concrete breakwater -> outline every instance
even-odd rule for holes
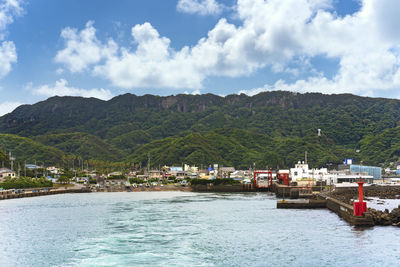
[[[286,209],[307,209],[326,208],[336,213],[340,217],[349,223],[355,226],[375,226],[373,217],[370,213],[365,213],[364,216],[353,216],[353,208],[352,206],[322,193],[320,193],[313,199],[307,199],[287,200],[277,201],[277,208]]]
[[[283,197],[298,198],[293,200],[283,200],[277,202],[277,208],[298,209],[303,209],[326,208],[334,212],[343,219],[354,226],[369,226],[380,225],[387,226],[391,225],[400,227],[400,205],[389,213],[389,210],[381,211],[370,208],[365,212],[363,216],[353,216],[353,201],[359,192],[354,188],[338,188],[334,191],[330,192],[321,192],[316,195],[310,196],[305,199],[299,199],[299,188],[295,187],[288,187],[276,184],[275,184],[273,188],[278,197]],[[365,194],[368,197],[377,197],[381,199],[400,199],[400,187],[396,186],[373,186],[371,187],[366,187]]]
[[[17,198],[32,197],[48,195],[60,194],[73,193],[88,193],[92,191],[85,188],[78,189],[74,188],[71,189],[55,189],[35,190],[29,191],[21,193],[16,193],[9,190],[5,190],[0,192],[0,200],[11,199]]]
[[[400,206],[389,212],[389,210],[382,211],[371,208],[368,208],[366,215],[371,217],[375,225],[381,225],[385,226],[392,225],[400,227]],[[376,197],[380,199],[400,199],[400,186],[372,186],[366,187],[364,189],[365,200],[369,197]],[[353,200],[357,194],[357,189],[353,188],[339,188],[339,189],[329,193],[328,195],[332,198],[336,199],[341,202],[347,204],[351,207]]]
[[[251,184],[245,185],[246,184],[230,185],[218,185],[209,184],[205,185],[192,185],[191,187],[194,192],[233,192],[231,193],[238,192],[254,192],[256,191]]]

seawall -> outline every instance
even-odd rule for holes
[[[252,185],[241,185],[243,184],[235,185],[218,185],[209,184],[205,185],[192,185],[191,187],[194,192],[255,192]]]
[[[84,188],[80,189],[49,189],[48,191],[44,191],[42,190],[38,192],[30,192],[18,193],[14,193],[8,190],[1,191],[0,194],[0,200],[11,199],[17,198],[32,197],[50,195],[58,194],[75,193],[89,193],[92,191],[91,190]]]

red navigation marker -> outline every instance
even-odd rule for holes
[[[364,212],[368,211],[367,210],[367,207],[366,202],[363,201],[363,194],[364,196],[363,189],[363,184],[366,183],[362,181],[360,176],[360,181],[357,182],[358,185],[359,201],[353,203],[353,215],[356,216],[363,216]]]

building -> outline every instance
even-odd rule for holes
[[[363,173],[367,173],[368,175],[373,176],[374,179],[382,179],[382,169],[381,167],[369,166],[364,166],[356,165],[352,164],[351,166],[350,164],[350,172],[353,173],[360,173],[360,171]]]
[[[290,173],[291,179],[292,181],[297,182],[300,180],[309,179],[307,180],[311,179],[315,181],[320,181],[327,180],[329,175],[328,170],[327,168],[315,169],[317,168],[309,169],[308,163],[301,162],[299,161],[295,166],[295,167],[290,169]]]
[[[360,175],[352,174],[338,174],[336,177],[336,179],[335,184],[346,183],[354,183],[360,180]],[[362,176],[362,180],[367,183],[372,185],[374,178],[373,176],[367,174],[363,174]]]
[[[235,168],[233,167],[220,167],[219,170],[219,177],[224,178],[230,178],[230,176],[234,171],[235,173]]]
[[[52,167],[47,167],[46,170],[52,174],[59,174],[60,172],[59,168],[58,168],[54,166],[50,166]]]
[[[186,174],[182,167],[180,166],[171,166],[166,168],[167,172],[166,175],[167,177],[174,176],[175,176],[176,179],[184,179],[186,175]]]
[[[148,178],[151,179],[163,179],[165,176],[164,172],[163,172],[159,170],[150,170],[148,173]]]
[[[25,166],[26,168],[31,170],[40,169],[41,167],[35,164],[25,164]]]
[[[0,168],[0,182],[2,182],[5,178],[10,177],[10,178],[14,178],[16,177],[16,173],[13,171],[7,168]]]
[[[237,170],[231,173],[230,174],[230,178],[234,179],[235,180],[243,180],[247,178],[252,178],[252,172],[248,170]]]
[[[108,174],[108,177],[113,176],[119,176],[123,175],[122,172],[118,171],[114,172],[112,172]]]

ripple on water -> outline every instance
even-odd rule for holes
[[[396,266],[400,261],[400,232],[398,228],[382,227],[361,230],[353,228],[330,211],[324,210],[276,210],[276,198],[271,194],[202,194],[182,192],[145,192],[141,193],[110,193],[62,195],[0,202],[0,236],[0,266],[130,266],[134,265],[159,266],[297,266],[360,266],[359,258],[354,256],[354,250],[362,256],[362,266]]]

